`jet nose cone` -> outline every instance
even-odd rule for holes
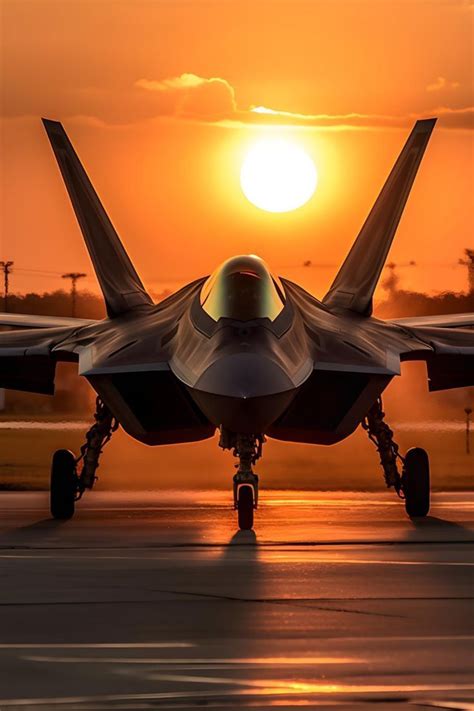
[[[278,364],[268,357],[249,353],[239,353],[231,355],[227,355],[220,358],[207,368],[194,385],[197,390],[218,395],[243,399],[266,396],[284,392],[293,389],[294,385],[290,378]]]

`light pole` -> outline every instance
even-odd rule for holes
[[[76,311],[77,281],[81,278],[88,276],[84,273],[72,272],[71,273],[62,274],[62,278],[66,278],[71,280],[71,312],[73,317],[77,316],[76,315]]]
[[[0,269],[2,269],[4,274],[4,311],[7,312],[8,310],[8,303],[9,281],[9,274],[11,273],[14,262],[12,261],[0,261]]]
[[[464,252],[466,256],[465,259],[459,259],[458,263],[462,265],[467,266],[468,270],[469,293],[472,294],[474,293],[474,249],[465,248]]]

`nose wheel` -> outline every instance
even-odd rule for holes
[[[258,477],[251,469],[243,469],[241,464],[233,479],[234,508],[238,511],[238,524],[240,530],[252,530],[254,521],[254,509],[256,509],[258,504]]]
[[[240,530],[250,530],[253,528],[254,518],[254,492],[253,487],[247,484],[240,485],[238,490],[236,506],[238,514],[238,524]]]
[[[239,458],[239,464],[235,464],[237,471],[233,478],[233,493],[234,507],[238,514],[238,524],[240,530],[252,530],[254,522],[254,511],[258,506],[259,477],[253,472],[252,467],[262,455],[262,450],[265,439],[263,435],[237,434],[221,428],[221,434],[219,444],[223,449],[233,449],[233,455]]]

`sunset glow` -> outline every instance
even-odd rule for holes
[[[6,1],[2,5],[1,259],[15,262],[9,286],[14,293],[53,291],[66,287],[61,275],[74,270],[88,275],[80,281],[80,290],[98,293],[98,285],[40,122],[40,116],[61,120],[145,285],[157,295],[210,273],[215,265],[238,253],[258,253],[278,272],[322,298],[363,223],[416,119],[438,115],[438,124],[392,247],[390,260],[398,266],[399,288],[427,292],[467,290],[467,268],[458,262],[474,233],[472,202],[473,166],[472,7],[468,0],[396,2],[359,1],[335,2],[279,1],[271,13],[267,2],[105,2],[40,0]],[[242,186],[240,175],[247,153],[262,142],[279,138],[297,147],[314,160],[318,178],[316,193],[300,208],[284,209],[266,175],[250,188]],[[375,300],[384,299],[386,291],[382,277]],[[273,203],[260,202],[270,191]],[[319,266],[309,269],[302,266],[308,260]],[[109,28],[105,51],[103,27]]]
[[[249,201],[261,209],[272,212],[285,212],[293,210],[302,206],[313,196],[317,185],[317,173],[314,163],[307,153],[296,144],[282,139],[261,139],[248,151],[242,166],[240,178],[242,190]]]

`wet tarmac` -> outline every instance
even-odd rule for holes
[[[72,521],[50,521],[45,493],[0,493],[0,709],[47,709],[241,709],[281,709],[367,706],[379,708],[474,708],[474,496],[470,493],[434,494],[431,516],[424,520],[408,520],[401,502],[388,492],[379,494],[292,492],[263,492],[254,532],[236,532],[229,496],[220,492],[101,493],[98,489],[83,498]]]

